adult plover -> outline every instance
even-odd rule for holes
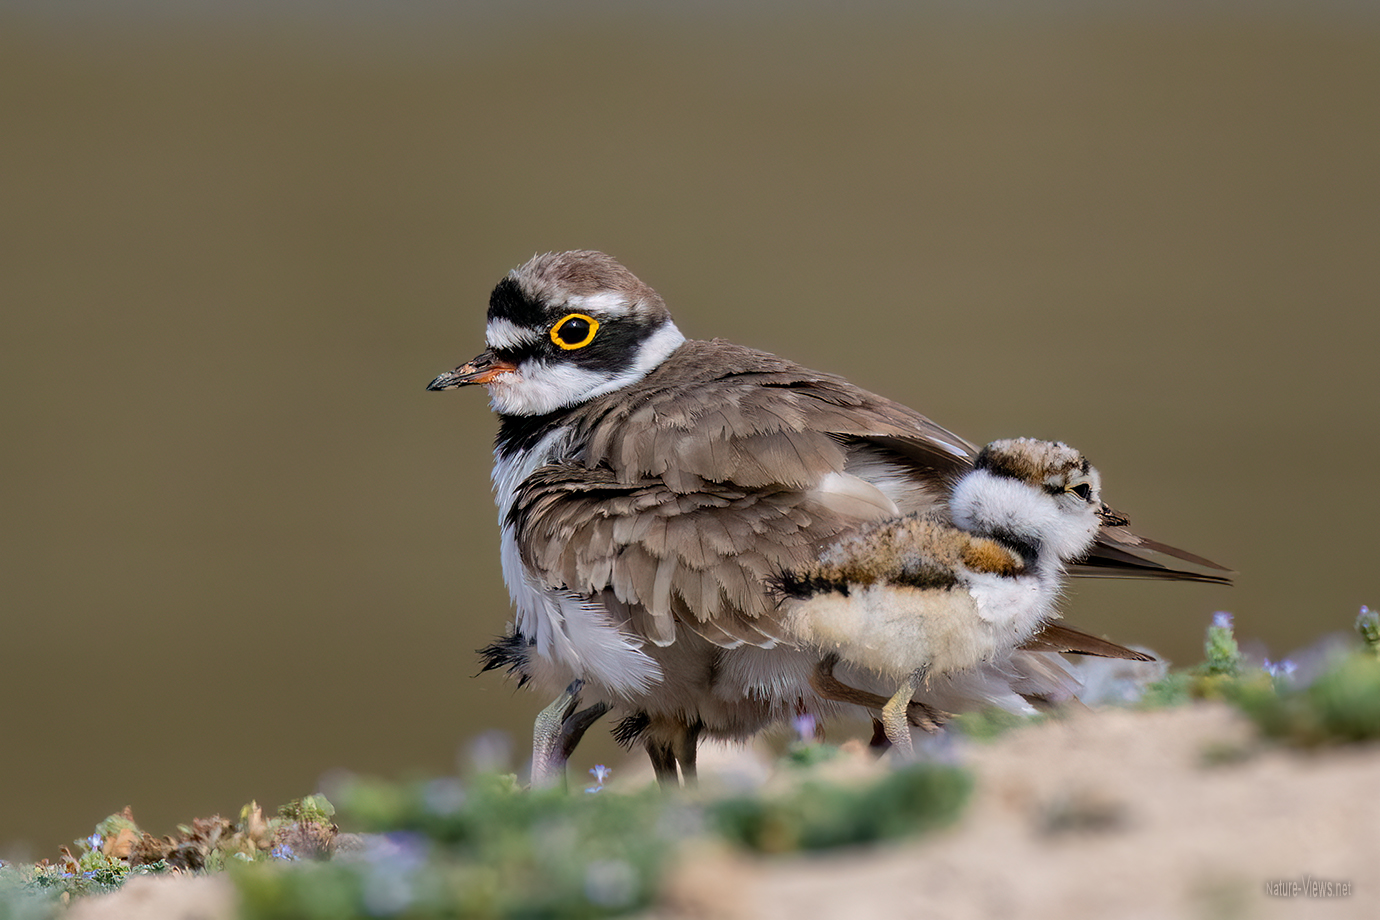
[[[815,691],[819,650],[799,644],[771,579],[817,563],[822,549],[869,525],[942,509],[979,454],[975,446],[901,404],[776,356],[726,342],[685,340],[658,294],[603,252],[577,251],[537,256],[502,279],[491,294],[484,352],[428,384],[431,391],[483,384],[500,419],[493,476],[499,510],[502,570],[517,611],[511,634],[485,651],[488,666],[507,665],[551,696],[582,680],[585,699],[624,714],[620,735],[645,744],[661,782],[692,777],[700,734],[740,739],[775,721],[832,705]],[[1200,557],[1141,538],[1122,525],[1104,522],[1074,573],[1227,582],[1226,570]],[[1057,625],[1032,635],[1025,645],[1036,650],[1115,654],[1120,647]]]

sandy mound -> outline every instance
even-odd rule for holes
[[[1066,920],[1073,918],[1248,917],[1380,917],[1380,795],[1380,746],[1333,748],[1314,753],[1255,746],[1251,727],[1226,705],[1203,704],[1152,712],[1106,710],[1017,730],[993,743],[971,745],[961,757],[978,774],[974,799],[959,825],[915,843],[843,854],[754,861],[720,855],[687,865],[674,885],[674,914],[745,918],[918,917]],[[1281,886],[1285,896],[1266,892],[1271,882]]]

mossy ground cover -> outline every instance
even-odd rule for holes
[[[289,804],[271,819],[251,804],[235,822],[218,817],[197,820],[170,837],[156,838],[139,828],[128,811],[105,820],[90,837],[76,841],[58,860],[0,868],[0,917],[46,920],[73,898],[114,890],[132,876],[228,871],[240,894],[242,914],[247,918],[462,917],[593,918],[627,913],[654,903],[671,859],[683,845],[710,839],[755,853],[781,853],[859,845],[924,832],[957,818],[972,786],[967,772],[955,766],[921,763],[884,771],[863,782],[829,780],[822,775],[833,758],[828,751],[806,754],[795,750],[782,759],[781,769],[791,775],[773,792],[671,795],[651,787],[620,793],[595,784],[589,793],[523,789],[512,775],[483,774],[464,781],[453,777],[403,783],[361,779],[348,780],[333,794],[340,809],[320,795]]]
[[[110,816],[53,860],[0,866],[0,919],[50,920],[73,900],[111,891],[135,877],[225,873],[239,891],[241,915],[247,918],[462,917],[603,917],[633,912],[656,904],[683,848],[709,841],[742,857],[865,846],[922,833],[958,819],[972,789],[972,775],[962,767],[932,762],[848,772],[835,767],[866,754],[801,741],[778,759],[773,780],[748,791],[663,793],[653,787],[621,791],[601,772],[584,791],[526,791],[512,775],[486,774],[404,782],[354,779],[332,791],[333,803],[318,795],[295,801],[269,816],[251,802],[235,820],[213,816],[179,827],[176,834],[158,838],[139,827],[129,811]],[[1148,709],[1211,699],[1232,702],[1258,726],[1262,742],[1312,750],[1380,739],[1380,617],[1365,608],[1355,626],[1361,639],[1310,664],[1252,659],[1239,648],[1230,616],[1220,614],[1207,629],[1204,662],[1149,685],[1136,705]],[[987,714],[962,717],[958,729],[971,739],[993,737],[1030,721]]]

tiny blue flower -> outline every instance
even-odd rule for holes
[[[103,841],[102,835],[99,833],[94,833],[86,839],[86,843],[89,850],[95,851],[101,849]]]
[[[1213,626],[1220,629],[1231,629],[1233,625],[1233,614],[1223,611],[1217,611],[1213,617]]]
[[[601,764],[590,769],[589,771],[594,778],[596,785],[591,787],[587,787],[585,791],[588,793],[595,793],[601,791],[605,783],[612,772],[611,768]]]
[[[817,721],[811,713],[802,713],[793,719],[793,726],[800,741],[810,743],[816,740]]]
[[[1271,662],[1267,657],[1262,664],[1263,670],[1276,680],[1287,680],[1291,678],[1297,669],[1297,664],[1291,660],[1286,658],[1278,662]]]

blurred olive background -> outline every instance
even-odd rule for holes
[[[1074,623],[1193,662],[1212,611],[1235,611],[1239,633],[1280,654],[1350,625],[1361,603],[1376,603],[1380,193],[1380,16],[1363,3],[1185,4],[851,4],[489,4],[90,4],[0,3],[0,280],[3,302],[3,579],[0,583],[0,848],[45,856],[126,803],[157,834],[195,816],[308,793],[333,768],[396,775],[447,771],[479,732],[508,730],[520,756],[538,701],[493,673],[477,678],[474,651],[508,622],[488,476],[493,423],[482,392],[424,393],[426,382],[480,350],[488,291],[504,272],[539,251],[584,247],[610,251],[664,295],[688,336],[721,337],[778,352],[908,403],[976,442],[1017,434],[1068,440],[1103,469],[1108,499],[1144,532],[1239,569],[1237,588],[1127,582],[1078,584],[1068,610]],[[604,740],[583,750],[577,769],[613,755]]]

